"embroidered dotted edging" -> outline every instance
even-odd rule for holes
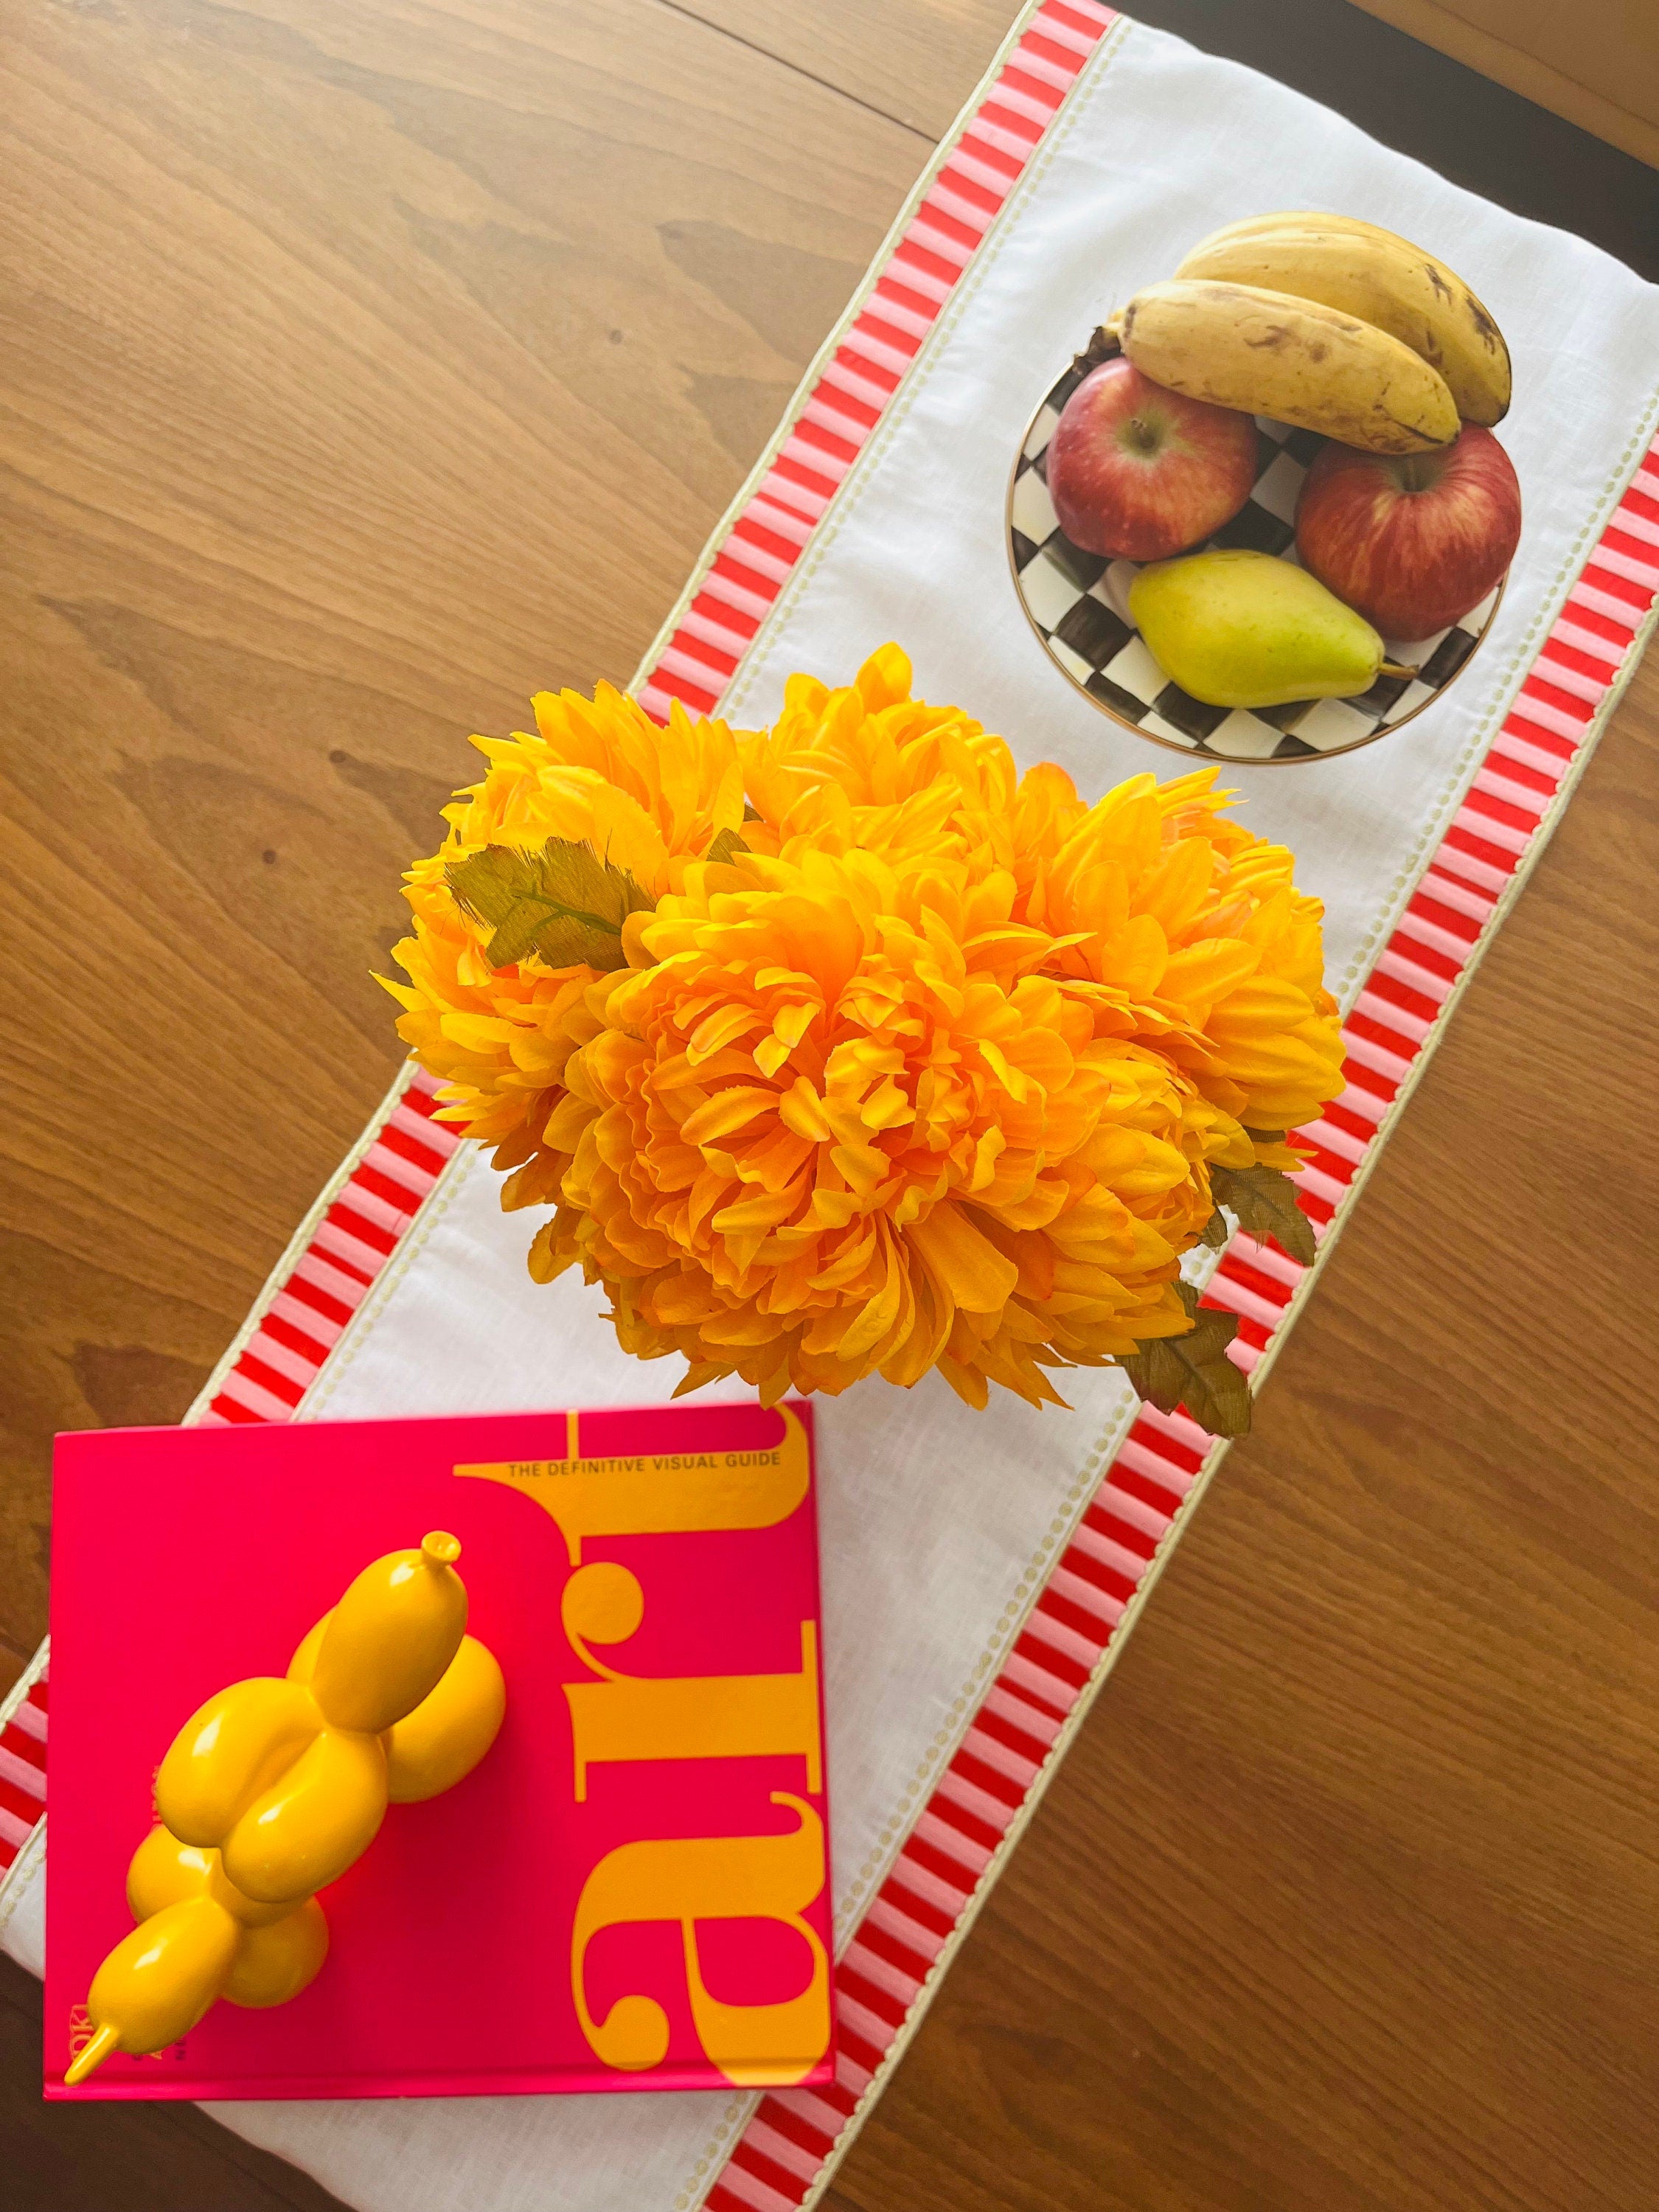
[[[1045,1578],[1032,1571],[997,1627],[1013,1645],[975,1706],[972,1684],[918,1773],[913,1802],[944,1756],[944,1766],[860,1918],[839,1967],[840,2061],[834,2084],[760,2097],[723,2166],[719,2161],[745,2108],[733,2104],[676,2203],[678,2212],[703,2202],[718,2212],[790,2212],[817,2196],[924,2006],[1220,1455],[1210,1437],[1182,1417],[1142,1408]],[[1335,1231],[1390,1118],[1576,773],[1659,594],[1659,444],[1654,445],[1586,561],[1500,729],[1353,1003],[1346,1024],[1348,1088],[1300,1137],[1314,1155],[1298,1177],[1301,1200],[1322,1243]],[[854,319],[823,363],[638,689],[643,704],[665,720],[674,701],[711,714],[995,216],[1114,15],[1090,0],[1041,0],[923,196]],[[375,1287],[457,1147],[455,1134],[432,1119],[436,1084],[419,1071],[375,1125],[198,1419],[222,1424],[290,1419],[352,1316]],[[1240,1316],[1232,1357],[1249,1376],[1275,1351],[1305,1291],[1308,1273],[1273,1243],[1234,1237],[1203,1295]],[[44,1807],[46,1694],[44,1653],[0,1715],[0,1870],[27,1854]],[[874,1856],[848,1894],[849,1913],[880,1868]],[[904,1822],[906,1804],[879,1842],[882,1856]]]

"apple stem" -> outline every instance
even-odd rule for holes
[[[1379,674],[1392,678],[1415,679],[1420,672],[1418,666],[1399,664],[1385,659],[1380,665]]]

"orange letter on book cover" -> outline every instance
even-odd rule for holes
[[[575,1799],[586,1801],[590,1763],[799,1754],[805,1761],[807,1789],[816,1795],[821,1788],[817,1627],[813,1620],[800,1621],[801,1666],[796,1673],[642,1678],[622,1673],[595,1656],[592,1645],[619,1644],[634,1634],[643,1618],[644,1595],[634,1573],[617,1562],[594,1562],[578,1569],[566,1583],[562,1605],[563,1625],[573,1650],[603,1680],[564,1685],[572,1717]]]
[[[491,1480],[513,1487],[539,1503],[562,1530],[572,1566],[580,1563],[585,1538],[770,1527],[788,1517],[805,1495],[810,1475],[805,1435],[796,1414],[783,1407],[784,1434],[777,1447],[753,1451],[655,1455],[617,1461],[586,1461],[576,1455],[574,1415],[568,1417],[572,1441],[565,1461],[456,1465],[455,1475]]]
[[[677,1921],[681,1928],[689,1997],[697,2034],[707,2057],[738,2087],[787,2086],[802,2080],[823,2057],[830,2039],[828,1961],[823,1944],[801,1914],[819,1893],[826,1876],[823,1826],[811,1806],[789,1793],[777,1792],[770,1801],[799,1814],[798,1828],[784,1834],[641,1840],[618,1846],[594,1866],[579,1899],[573,1930],[572,1981],[575,2006],[586,2040],[605,2064],[640,2071],[662,2063],[669,2046],[668,2017],[659,2001],[643,1993],[623,1995],[597,2023],[587,2007],[585,1955],[592,1939],[608,1927],[645,1921]],[[807,1988],[793,1999],[745,2005],[724,2003],[708,1993],[701,1973],[696,1923],[722,1919],[774,1919],[798,1932],[808,1948],[812,1972]]]

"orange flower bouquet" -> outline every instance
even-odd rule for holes
[[[1298,1160],[1283,1138],[1341,1088],[1339,1020],[1322,980],[1320,903],[1294,889],[1291,855],[1229,820],[1208,770],[1161,785],[1139,775],[1090,806],[1054,765],[1018,775],[1007,744],[958,709],[912,700],[907,658],[888,645],[842,690],[797,675],[774,728],[749,733],[675,712],[666,729],[611,688],[536,698],[537,733],[476,740],[489,768],[446,811],[448,837],[405,878],[415,934],[398,946],[401,1036],[445,1088],[442,1116],[494,1150],[507,1208],[553,1207],[530,1242],[530,1272],[544,1282],[574,1265],[605,1290],[620,1344],[640,1357],[684,1356],[683,1392],[736,1372],[771,1403],[788,1391],[836,1393],[872,1372],[908,1387],[934,1368],[976,1407],[995,1382],[1034,1403],[1059,1401],[1053,1370],[1118,1364],[1145,1395],[1231,1435],[1249,1425],[1249,1392],[1224,1351],[1235,1318],[1202,1307],[1180,1275],[1182,1255],[1227,1234],[1222,1208],[1312,1256],[1284,1170]]]

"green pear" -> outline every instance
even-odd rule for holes
[[[1239,549],[1206,551],[1147,566],[1136,575],[1128,591],[1130,611],[1150,651],[1180,688],[1199,701],[1220,708],[1254,708],[1315,698],[1354,696],[1368,691],[1384,665],[1384,643],[1376,630],[1305,570],[1259,551]]]

